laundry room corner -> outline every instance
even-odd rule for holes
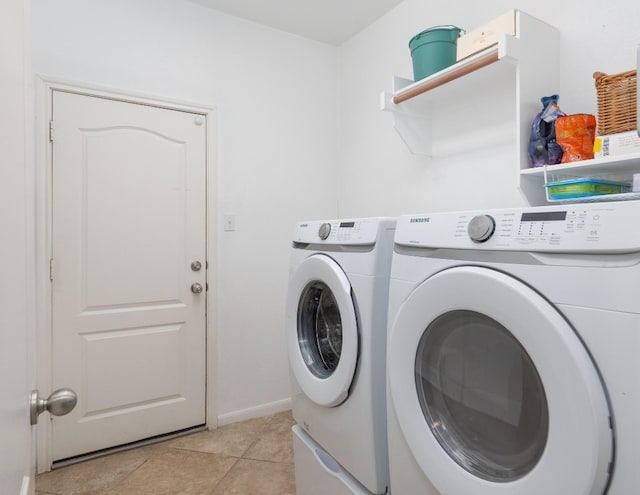
[[[628,495],[640,493],[640,359],[640,230],[634,227],[640,212],[640,2],[636,0],[432,2],[421,0],[273,0],[4,0],[0,49],[3,68],[5,164],[2,170],[5,269],[2,341],[5,398],[0,495],[146,494],[349,495]],[[608,112],[622,127],[607,132]],[[604,80],[614,80],[612,94],[603,89]]]

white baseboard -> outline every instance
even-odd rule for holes
[[[265,416],[281,412],[291,409],[291,398],[287,398],[281,400],[245,409],[235,411],[219,415],[218,418],[218,426],[220,426],[246,420]]]
[[[20,495],[31,495],[34,493],[34,489],[32,489],[31,482],[32,477],[24,475],[20,491]]]

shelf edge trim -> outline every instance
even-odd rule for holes
[[[493,63],[499,61],[499,55],[497,50],[493,50],[483,56],[476,59],[470,63],[462,65],[431,79],[420,85],[400,94],[395,95],[392,100],[394,104],[398,104],[459,78]]]

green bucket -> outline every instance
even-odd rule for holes
[[[410,40],[409,45],[411,53],[413,66],[414,80],[417,81],[433,74],[455,63],[456,57],[457,40],[464,30],[454,26],[437,26],[425,30],[415,36]]]

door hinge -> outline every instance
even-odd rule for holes
[[[52,120],[50,120],[49,125],[49,138],[50,142],[53,142],[54,140],[53,130],[54,126],[54,121]]]
[[[50,280],[52,283],[53,279],[53,258],[50,258],[49,268],[50,270]]]

